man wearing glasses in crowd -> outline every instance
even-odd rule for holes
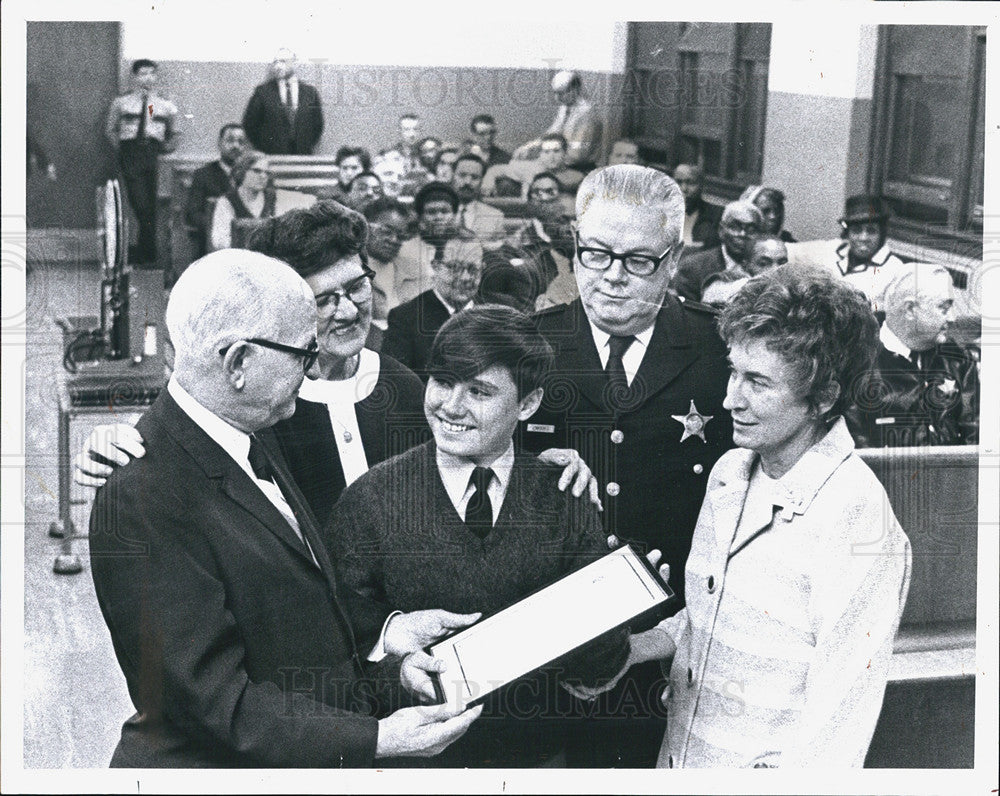
[[[581,299],[544,310],[537,315],[540,328],[556,351],[556,363],[540,410],[520,428],[520,444],[530,451],[556,446],[580,450],[604,486],[604,531],[645,548],[658,548],[671,569],[671,586],[683,598],[684,565],[711,468],[732,443],[732,420],[723,405],[728,377],[726,350],[716,332],[714,310],[679,299],[667,291],[683,247],[684,198],[675,182],[665,174],[639,165],[615,165],[594,171],[584,179],[577,194],[574,272]],[[594,720],[581,722],[568,760],[570,766],[653,766],[666,716],[654,686],[661,678],[656,666],[635,670],[597,703]]]
[[[478,292],[483,272],[483,248],[476,239],[451,238],[442,246],[442,254],[431,262],[432,287],[389,312],[387,329],[382,346],[382,353],[392,357],[406,366],[426,382],[428,377],[425,368],[434,338],[449,317],[471,305]]]

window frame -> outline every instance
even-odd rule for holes
[[[922,221],[895,213],[889,218],[889,238],[905,241],[919,247],[947,249],[960,256],[982,259],[983,246],[982,222],[984,209],[973,194],[985,179],[984,174],[972,172],[984,162],[982,151],[977,154],[984,141],[978,130],[983,121],[981,117],[980,88],[985,89],[986,26],[954,26],[965,28],[969,63],[963,74],[962,103],[969,111],[969,122],[959,139],[960,148],[955,158],[956,166],[949,185],[942,184],[938,187],[891,179],[889,173],[891,163],[895,115],[897,72],[893,71],[892,30],[901,26],[879,25],[873,100],[873,114],[867,186],[871,193],[884,195],[888,200],[910,201],[944,209],[947,220],[943,225]],[[946,200],[941,198],[942,189],[950,192]]]

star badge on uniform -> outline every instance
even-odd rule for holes
[[[687,415],[672,415],[671,417],[682,424],[684,428],[680,441],[683,442],[688,438],[694,436],[699,436],[703,441],[707,443],[704,431],[706,424],[715,416],[704,415],[698,412],[698,411],[692,398],[690,405],[690,409]]]
[[[947,396],[953,395],[957,390],[957,380],[945,378],[938,387],[941,393]]]

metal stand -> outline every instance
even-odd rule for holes
[[[81,365],[76,373],[66,373],[59,390],[57,434],[58,482],[58,518],[50,523],[48,532],[51,537],[61,539],[60,550],[53,563],[53,571],[58,574],[78,574],[83,568],[80,558],[73,550],[74,540],[88,538],[86,533],[78,533],[72,518],[72,506],[88,502],[72,499],[71,490],[73,459],[71,449],[71,421],[85,415],[98,416],[101,422],[122,422],[122,410],[142,411],[154,401],[165,381],[163,355],[159,354],[137,360],[129,359],[102,361]],[[91,317],[71,317],[56,320],[63,331],[64,346],[81,332],[93,328],[99,319]],[[157,272],[149,279],[158,281],[162,279],[162,272]],[[162,289],[157,284],[156,295],[162,297]]]

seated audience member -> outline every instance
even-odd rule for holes
[[[440,139],[433,136],[429,136],[420,140],[417,145],[418,160],[420,168],[425,172],[425,179],[429,181],[430,177],[434,172],[435,167],[443,145]]]
[[[441,150],[437,159],[433,173],[433,181],[448,183],[452,181],[454,170],[454,164],[459,156],[459,152],[458,148],[451,146],[445,146]]]
[[[449,317],[471,305],[478,291],[483,271],[483,250],[478,241],[449,238],[441,248],[441,256],[433,258],[430,265],[432,286],[412,299],[389,311],[387,330],[383,340],[382,353],[398,360],[426,381],[426,364],[435,335]]]
[[[541,138],[538,158],[534,160],[512,160],[508,164],[492,167],[488,170],[483,182],[483,194],[487,196],[500,195],[500,181],[504,179],[518,183],[520,187],[520,196],[526,197],[528,188],[533,178],[542,171],[547,171],[556,175],[564,192],[570,195],[575,195],[576,190],[584,176],[582,172],[566,166],[566,140],[560,133],[548,133]]]
[[[728,347],[731,370],[725,404],[732,414],[736,448],[723,455],[712,469],[685,570],[686,607],[651,630],[631,636],[630,664],[660,658],[669,669],[667,729],[657,766],[675,768],[861,768],[881,710],[896,631],[907,599],[912,560],[909,540],[895,518],[883,486],[856,453],[842,414],[850,404],[857,379],[870,367],[877,345],[877,323],[864,296],[826,272],[785,266],[752,278],[719,315],[720,332]]]
[[[325,189],[319,198],[332,199],[346,205],[350,204],[348,200],[350,185],[353,179],[360,174],[371,170],[371,158],[367,150],[361,147],[343,146],[336,151],[335,162],[338,168],[337,184],[331,188]]]
[[[397,198],[405,198],[414,197],[419,188],[428,182],[429,176],[421,167],[409,167],[404,157],[397,150],[391,150],[374,157],[372,169],[378,176],[382,182],[385,195]]]
[[[170,382],[137,424],[150,453],[116,470],[95,496],[89,531],[90,559],[96,596],[137,713],[124,723],[110,766],[132,768],[327,768],[372,766],[376,758],[435,753],[462,734],[480,710],[455,717],[444,707],[404,708],[379,719],[376,712],[389,704],[399,683],[424,692],[433,660],[419,650],[447,629],[464,626],[477,618],[438,611],[398,616],[339,585],[314,517],[289,474],[269,427],[292,414],[300,384],[316,356],[315,302],[308,285],[283,262],[243,249],[211,253],[187,268],[173,287],[165,317],[176,355]],[[379,636],[385,655],[367,655],[374,647],[355,639]],[[316,682],[307,687],[291,672],[308,673]]]
[[[510,153],[497,146],[495,142],[497,127],[494,117],[488,114],[477,114],[470,123],[470,130],[473,142],[481,148],[487,168],[494,165],[502,165],[511,161]]]
[[[845,212],[840,221],[843,239],[803,242],[788,245],[789,263],[819,266],[826,268],[867,294],[877,312],[882,310],[882,294],[893,275],[902,265],[901,259],[892,254],[886,243],[889,213],[887,205],[880,196],[860,195],[848,198],[845,203]]]
[[[214,203],[210,202],[227,193],[234,187],[231,178],[232,167],[248,147],[247,136],[239,123],[228,123],[221,127],[218,138],[219,158],[195,170],[187,194],[185,206],[185,220],[191,244],[192,260],[200,258],[208,251],[208,239]]]
[[[728,204],[724,210],[718,229],[721,245],[697,252],[689,257],[682,258],[671,282],[671,289],[678,295],[690,300],[699,301],[704,280],[711,274],[727,270],[746,275],[745,267],[749,259],[754,238],[759,230],[762,217],[756,206],[746,201],[736,201]]]
[[[757,206],[763,217],[762,232],[778,236],[785,243],[795,242],[795,238],[788,231],[783,228],[785,215],[785,197],[783,192],[775,188],[750,185],[739,198],[743,201],[748,201]]]
[[[777,266],[785,265],[788,261],[787,247],[782,239],[773,233],[763,232],[754,236],[751,246],[750,255],[743,269],[751,276],[756,276],[765,271]]]
[[[701,249],[712,248],[719,245],[718,228],[722,215],[722,208],[705,201],[702,196],[703,184],[703,173],[701,167],[695,164],[681,163],[676,166],[672,176],[684,195],[685,203],[685,217],[683,233],[683,241],[685,248],[685,254],[690,255]]]
[[[470,231],[487,247],[497,247],[505,234],[504,213],[480,200],[482,182],[486,169],[484,161],[476,155],[467,154],[459,157],[454,164],[454,175],[451,183],[458,196],[459,204],[457,220],[459,227]]]
[[[241,155],[231,169],[233,187],[216,201],[212,219],[210,244],[213,251],[231,247],[233,221],[237,219],[259,219],[268,218],[294,208],[307,206],[315,202],[315,197],[295,191],[275,189],[272,184],[268,158],[262,152],[251,151]]]
[[[443,248],[448,241],[461,235],[456,219],[460,200],[454,189],[448,184],[432,182],[420,189],[414,199],[414,209],[417,219],[417,235],[403,243],[397,256],[396,283],[397,296],[400,303],[408,301],[430,287],[432,279],[431,262],[443,255]],[[472,233],[465,233],[468,238]]]
[[[634,141],[630,139],[619,139],[613,143],[608,159],[607,165],[632,164],[641,164],[639,153],[639,145]]]
[[[367,205],[383,195],[383,183],[378,175],[370,171],[362,171],[353,178],[348,186],[347,196],[343,204],[361,213]]]
[[[706,277],[702,285],[702,291],[701,302],[719,308],[724,307],[729,301],[743,286],[750,277],[738,271],[721,271],[713,273]]]
[[[407,611],[433,604],[492,613],[607,553],[597,507],[557,491],[555,473],[514,450],[513,435],[519,421],[527,420],[539,406],[543,380],[554,354],[529,317],[507,307],[482,306],[456,314],[441,328],[429,356],[424,410],[435,439],[374,468],[345,491],[329,519],[327,542],[338,565],[342,584],[362,595]],[[572,706],[559,682],[565,677],[597,682],[617,671],[627,655],[624,631],[607,634],[516,687],[490,696],[480,722],[485,728],[448,756],[435,759],[434,766],[458,767],[559,766]]]
[[[874,368],[855,390],[856,400],[849,419],[859,446],[886,447],[977,444],[979,421],[979,380],[976,357],[947,337],[952,318],[953,292],[950,274],[944,266],[918,263],[900,265],[884,291],[885,320],[880,329],[880,346]]]
[[[532,182],[529,188],[528,205],[532,218],[518,234],[515,239],[518,246],[532,255],[532,261],[539,269],[540,292],[536,300],[537,311],[560,304],[567,304],[579,297],[579,290],[573,267],[575,252],[573,225],[575,216],[572,202],[560,192],[557,178],[549,172],[541,172]]]
[[[403,242],[408,237],[409,223],[409,214],[405,205],[390,197],[381,197],[368,204],[363,213],[368,222],[369,230],[367,248],[369,268],[373,271],[373,303],[372,324],[384,332],[386,328],[388,312],[400,303],[397,293],[397,271],[396,260]]]

